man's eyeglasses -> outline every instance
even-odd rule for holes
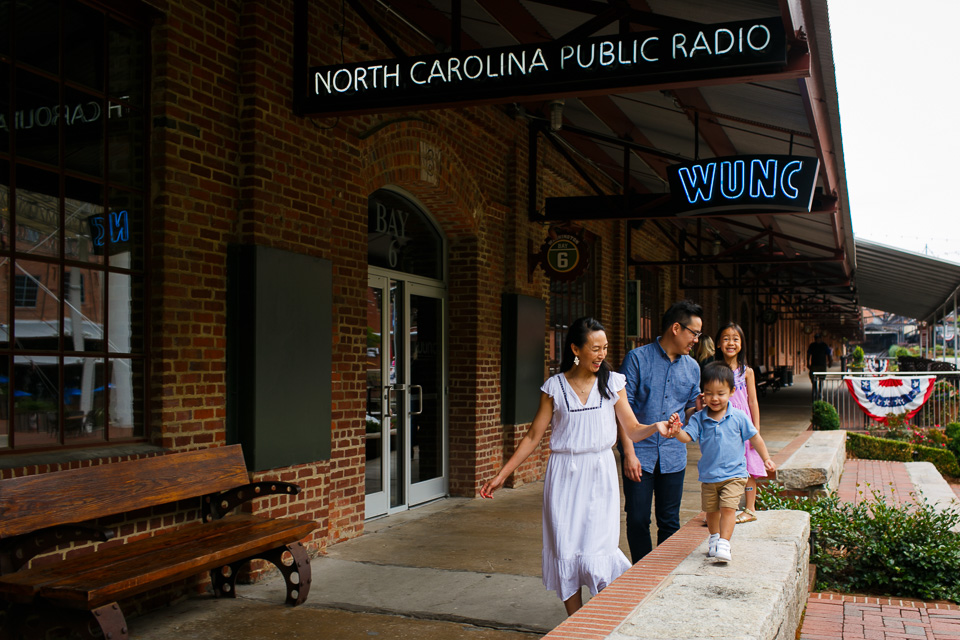
[[[682,324],[678,323],[684,329],[691,332],[693,335],[695,339],[699,339],[702,335],[702,331],[695,331],[686,326]]]

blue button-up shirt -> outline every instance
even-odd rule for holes
[[[683,419],[685,409],[695,406],[700,390],[700,366],[691,356],[681,355],[672,361],[660,344],[659,336],[656,341],[632,350],[626,356],[619,372],[626,376],[626,391],[629,403],[638,421],[645,424],[668,420],[671,414],[678,413]],[[633,445],[643,470],[653,472],[659,459],[661,473],[671,473],[681,471],[686,467],[687,458],[685,445],[675,439],[665,438],[657,433]]]
[[[692,415],[689,422],[683,429],[694,441],[699,443],[701,458],[698,464],[699,481],[703,483],[721,482],[735,478],[748,478],[744,452],[744,442],[758,433],[748,416],[742,411],[728,404],[724,417],[718,421],[710,417],[706,408]]]

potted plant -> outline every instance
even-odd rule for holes
[[[854,349],[852,353],[850,365],[849,366],[851,371],[863,371],[864,367],[864,352],[861,346],[857,345]]]

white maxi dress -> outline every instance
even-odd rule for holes
[[[581,402],[562,373],[549,378],[540,389],[553,399],[551,447],[544,488],[542,572],[544,585],[565,601],[586,585],[594,596],[631,566],[619,546],[620,522],[620,491],[613,448],[618,436],[614,408],[618,392],[625,387],[625,376],[611,371],[607,389],[614,397],[601,397],[596,381],[585,404]]]

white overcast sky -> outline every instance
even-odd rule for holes
[[[957,27],[960,23],[960,0],[827,0],[839,98],[844,157],[853,229],[855,236],[960,264],[960,206],[954,192],[960,180],[960,126],[955,119],[960,93],[960,75],[957,70]]]

